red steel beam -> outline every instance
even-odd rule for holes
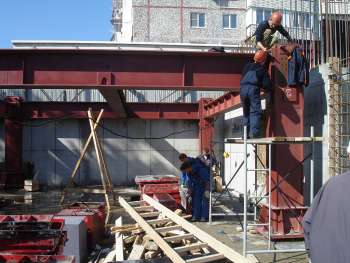
[[[239,93],[233,92],[229,92],[214,100],[211,100],[207,102],[204,106],[204,110],[203,117],[207,119],[212,118],[222,113],[224,113],[230,110],[235,107],[239,106],[241,102]]]
[[[107,103],[101,102],[32,102],[23,102],[22,107],[26,119],[45,119],[66,118],[64,117],[75,119],[87,118],[87,114],[86,111],[90,108],[97,113],[102,108],[105,110],[102,118],[123,118],[113,111]],[[177,120],[199,120],[198,111],[198,103],[126,103],[127,108],[128,118],[136,118],[154,120],[160,119]],[[4,108],[0,103],[0,117],[4,118],[6,115]]]
[[[26,89],[61,88],[77,89],[81,88],[94,89],[155,89],[160,90],[165,89],[174,90],[220,90],[233,91],[238,89],[242,68],[251,55],[247,54],[242,54],[207,52],[174,52],[152,51],[124,51],[106,50],[102,51],[92,50],[24,50],[9,49],[0,51],[0,87],[5,88],[22,88]],[[109,75],[110,82],[106,85],[100,84],[101,76]]]

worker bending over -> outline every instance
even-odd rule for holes
[[[181,165],[180,170],[188,175],[188,183],[189,193],[192,198],[192,217],[191,222],[199,221],[199,220],[203,222],[207,221],[209,216],[209,192],[210,174],[208,169],[199,161],[192,162],[186,161]]]
[[[247,127],[247,133],[248,137],[256,138],[260,137],[262,111],[261,104],[260,91],[260,87],[267,91],[270,91],[272,86],[265,64],[267,53],[259,49],[254,56],[254,62],[248,64],[244,67],[240,84],[240,96],[243,109],[243,125]]]
[[[269,19],[267,20],[262,21],[258,26],[255,32],[251,38],[249,39],[252,44],[256,45],[256,48],[266,51],[271,48],[275,44],[278,42],[278,38],[275,34],[277,30],[282,35],[287,38],[289,42],[293,42],[289,34],[284,28],[281,24],[282,22],[282,14],[279,12],[273,12]]]
[[[350,204],[349,200],[350,178],[350,170],[340,175],[330,178],[319,191],[315,197],[310,207],[304,217],[303,226],[304,230],[305,246],[308,251],[312,263],[341,263],[350,262],[350,251],[349,247],[350,243]],[[350,141],[346,151],[350,158]]]

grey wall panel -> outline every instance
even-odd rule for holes
[[[177,160],[179,153],[184,152],[192,156],[198,156],[198,121],[168,121],[164,120],[158,121],[149,121],[133,119],[128,120],[106,120],[101,124],[119,135],[142,138],[146,137],[148,139],[130,139],[122,138],[99,127],[98,132],[102,146],[103,152],[109,172],[115,185],[122,185],[133,184],[136,175],[160,174],[179,174],[179,161]],[[90,129],[87,120],[60,120],[41,127],[25,127],[24,132],[24,140],[23,157],[24,161],[33,161],[39,174],[38,178],[41,184],[46,184],[52,187],[65,185],[69,176],[90,133]],[[81,163],[76,182],[81,185],[101,185],[98,165],[94,148],[92,143],[86,155]],[[157,138],[174,132],[182,132],[166,138],[151,140],[150,137]],[[39,124],[37,120],[31,124]]]

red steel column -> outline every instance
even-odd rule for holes
[[[11,187],[22,187],[24,183],[24,178],[22,170],[22,124],[20,123],[22,115],[21,106],[23,99],[19,97],[12,96],[5,98],[6,108],[6,116],[4,121],[5,131],[5,171],[1,175],[0,182],[0,186],[8,188]]]
[[[305,212],[303,192],[303,167],[301,163],[304,158],[304,147],[302,144],[296,145],[273,145],[272,150],[272,224],[273,231],[272,239],[303,238],[302,218]],[[270,66],[270,70],[274,88],[273,102],[269,105],[270,109],[269,113],[266,137],[275,137],[279,136],[288,137],[295,137],[304,136],[304,96],[302,87],[290,87],[287,85],[288,69],[288,54],[279,46],[272,49],[272,55],[274,59]],[[268,218],[267,206],[263,206],[260,218],[262,222],[267,222]],[[287,174],[289,176],[284,178]]]
[[[201,154],[203,152],[205,148],[213,149],[212,148],[212,143],[214,132],[214,119],[212,118],[205,118],[205,114],[206,112],[204,106],[212,100],[210,99],[203,98],[199,100],[199,119],[200,117],[199,124],[199,132],[200,150]]]

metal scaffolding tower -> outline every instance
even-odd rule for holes
[[[310,168],[310,199],[312,202],[314,195],[314,148],[316,142],[322,142],[322,137],[315,137],[313,127],[311,127],[311,137],[276,137],[253,139],[247,139],[247,130],[244,126],[244,139],[226,139],[225,143],[237,143],[244,144],[244,159],[242,163],[235,172],[235,175],[243,166],[244,170],[244,190],[243,197],[244,195],[243,216],[243,255],[252,254],[267,253],[303,252],[306,249],[288,249],[284,250],[272,248],[272,236],[273,232],[272,225],[272,212],[271,195],[278,187],[280,183],[272,187],[272,174],[271,170],[272,164],[272,156],[273,146],[277,144],[301,144],[312,143],[312,150],[310,156],[311,163]],[[254,168],[248,167],[248,156],[249,158],[248,147],[249,144],[254,146],[256,149],[258,145],[264,145],[268,147],[267,163],[265,167],[261,168]],[[267,248],[266,250],[254,250],[248,248],[248,227],[251,226],[258,228],[264,228],[266,231],[266,237],[268,241]],[[258,221],[258,209],[262,200],[266,200],[268,207],[268,223],[262,223]],[[257,186],[257,173],[264,172],[266,176],[264,190],[265,188],[265,193],[259,193]],[[248,191],[248,172],[255,172],[255,190],[251,195]],[[252,215],[248,211],[248,201],[253,200],[254,208],[254,223],[248,223],[248,215]],[[210,209],[210,213],[209,218],[213,217],[212,209]],[[255,152],[255,158],[257,161],[257,149]],[[211,199],[210,199],[210,208],[213,206]]]

